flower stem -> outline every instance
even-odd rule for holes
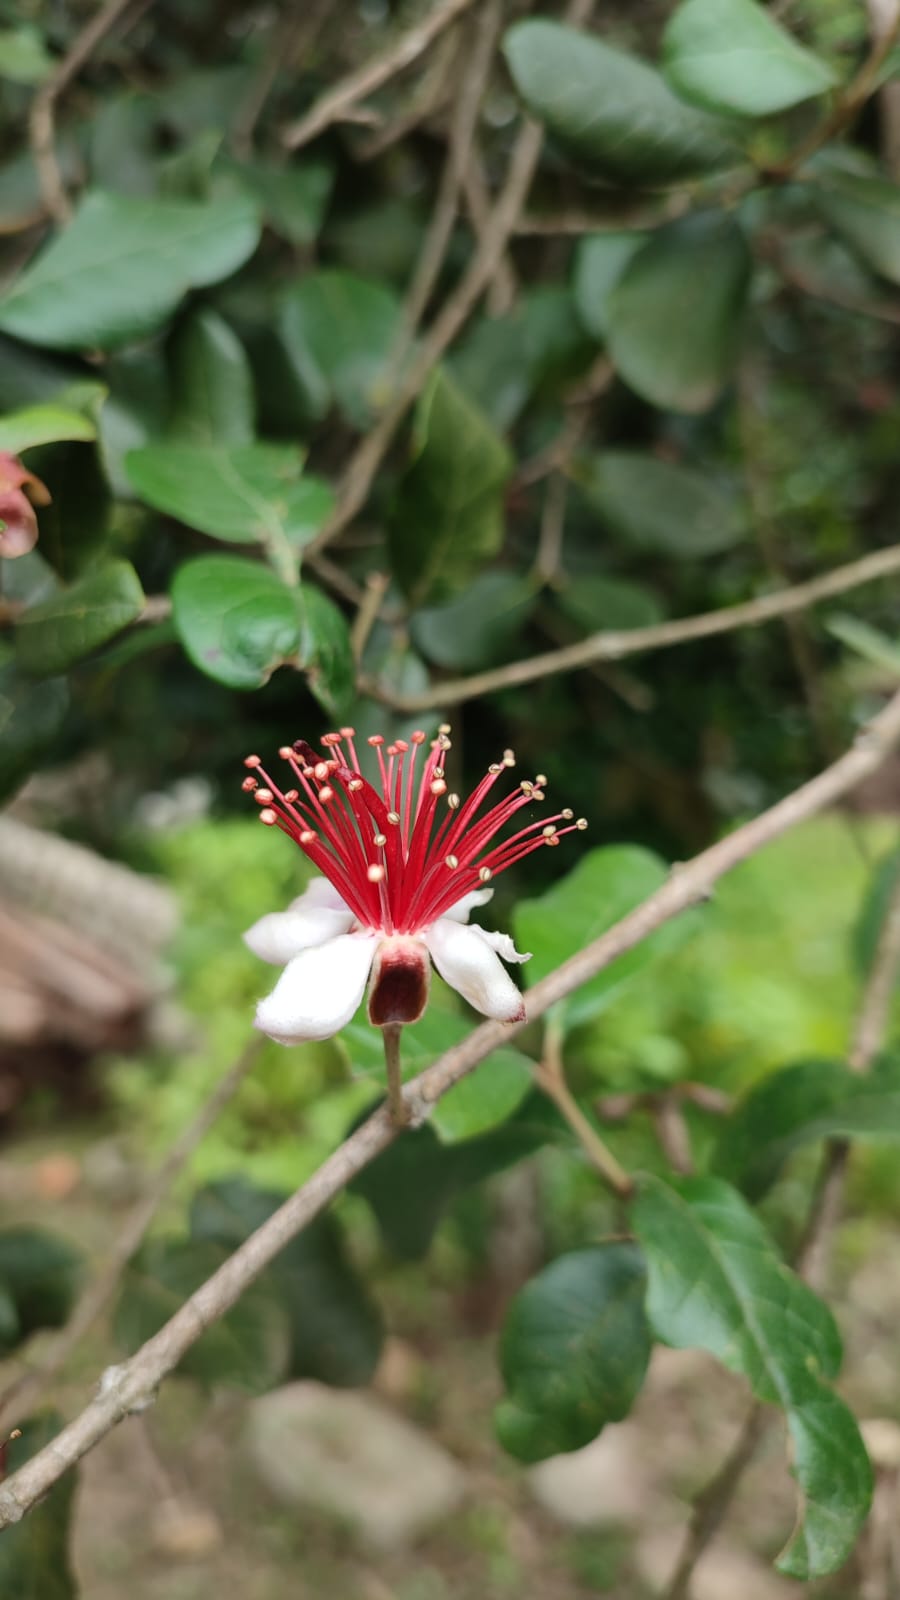
[[[410,1120],[410,1112],[403,1095],[400,1050],[401,1024],[391,1023],[382,1027],[386,1067],[388,1099],[388,1104],[392,1121],[397,1128],[406,1126]]]

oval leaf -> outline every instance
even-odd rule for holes
[[[824,175],[814,192],[816,202],[823,216],[866,265],[895,285],[900,285],[900,187],[881,177],[831,169]]]
[[[537,603],[538,595],[533,583],[526,577],[507,572],[486,572],[475,578],[462,595],[440,607],[423,608],[415,612],[410,619],[410,631],[413,642],[428,659],[449,670],[470,671],[492,664],[505,655],[520,633]]]
[[[0,418],[0,451],[17,455],[27,448],[62,441],[92,441],[96,436],[96,427],[89,417],[82,412],[71,410],[61,406],[47,404],[27,407]]]
[[[24,670],[36,676],[48,676],[62,672],[118,633],[141,614],[146,599],[134,569],[127,561],[116,561],[94,570],[68,587],[57,590],[51,598],[29,608],[18,621],[15,635],[18,660]]]
[[[297,381],[304,393],[309,414],[318,420],[336,404],[354,425],[363,428],[370,423],[384,397],[382,390],[400,328],[400,305],[396,297],[381,284],[348,273],[334,270],[309,274],[284,295],[279,321],[280,331]]]
[[[508,1395],[498,1408],[494,1422],[503,1448],[522,1461],[534,1462],[558,1453],[579,1449],[595,1438],[606,1424],[627,1416],[644,1380],[652,1344],[644,1308],[646,1274],[641,1254],[632,1243],[616,1241],[564,1254],[532,1279],[511,1303],[501,1337],[500,1364]]]
[[[211,310],[204,309],[196,312],[179,327],[171,344],[170,363],[173,398],[173,413],[168,430],[173,438],[185,443],[218,444],[248,443],[253,439],[255,404],[250,364],[240,341],[223,318]]]
[[[731,375],[737,358],[753,263],[742,231],[731,218],[714,210],[683,218],[658,230],[634,256],[610,293],[608,349],[622,376],[637,393],[656,406],[688,413],[703,412],[713,404]]]
[[[107,348],[144,335],[161,325],[189,289],[214,283],[234,272],[255,250],[261,229],[253,204],[244,196],[224,196],[205,204],[93,192],[83,199],[73,220],[13,284],[0,303],[0,327],[19,338],[44,346],[67,349],[96,346]]]
[[[683,0],[672,16],[663,37],[663,66],[667,79],[678,94],[710,111],[758,117],[781,111],[830,90],[838,80],[828,64],[800,45],[754,0]]]
[[[348,624],[343,614],[330,598],[313,586],[304,584],[303,588],[295,594],[299,626],[298,663],[305,671],[310,691],[329,715],[338,718],[349,709],[355,695],[355,666]]]
[[[645,62],[590,35],[561,24],[537,18],[517,23],[505,35],[504,49],[515,84],[528,109],[558,141],[602,175],[627,183],[663,184],[735,164],[741,158],[725,125],[678,100],[658,73]]]
[[[726,494],[702,471],[662,461],[651,455],[634,451],[608,451],[578,462],[576,479],[611,530],[637,550],[681,558],[703,557],[731,547],[746,534],[747,523],[743,508],[735,496]]]
[[[268,566],[231,556],[209,556],[184,563],[176,574],[172,586],[173,621],[178,635],[190,659],[202,672],[233,689],[253,689],[263,685],[278,665],[295,656],[301,639],[296,596]]]
[[[866,1451],[852,1415],[825,1383],[838,1373],[842,1354],[839,1334],[828,1307],[782,1263],[760,1222],[737,1192],[716,1178],[691,1178],[670,1184],[651,1177],[644,1178],[632,1207],[632,1222],[647,1257],[649,1283],[646,1311],[657,1338],[677,1348],[702,1348],[747,1378],[757,1398],[785,1409],[794,1446],[794,1470],[804,1494],[799,1524],[777,1564],[782,1571],[807,1580],[836,1571],[849,1555],[871,1503],[872,1475]]]
[[[610,232],[584,237],[576,251],[573,289],[578,312],[585,326],[596,339],[605,342],[609,334],[611,292],[636,252],[647,241],[648,233],[637,231]]]

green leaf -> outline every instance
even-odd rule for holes
[[[29,608],[18,621],[15,632],[17,656],[22,669],[36,676],[48,676],[62,672],[118,633],[141,614],[144,606],[144,594],[133,567],[127,561],[113,561],[93,570],[68,587],[59,589],[51,598]]]
[[[369,1382],[377,1365],[384,1336],[380,1314],[348,1258],[342,1230],[331,1214],[319,1217],[291,1241],[272,1261],[262,1280],[272,1288],[287,1311],[290,1329],[290,1359],[286,1376],[297,1379],[308,1377],[333,1386],[357,1386]],[[196,1194],[191,1205],[190,1224],[192,1238],[208,1241],[233,1251],[283,1203],[287,1196],[256,1189],[241,1178],[229,1178],[208,1186]]]
[[[22,85],[33,85],[42,82],[54,68],[54,58],[46,50],[43,37],[35,26],[24,24],[18,27],[0,29],[0,78]]]
[[[21,1521],[5,1529],[0,1545],[0,1593],[18,1600],[78,1600],[79,1591],[70,1561],[69,1545],[72,1504],[77,1482],[77,1473],[70,1470],[62,1476]],[[21,1424],[21,1437],[8,1444],[6,1456],[7,1472],[12,1473],[53,1440],[63,1427],[63,1419],[57,1413],[45,1412]]]
[[[528,1097],[505,1124],[476,1138],[453,1144],[442,1144],[430,1125],[405,1133],[350,1183],[351,1192],[361,1195],[372,1208],[388,1248],[401,1260],[417,1260],[424,1256],[448,1206],[461,1191],[505,1169],[547,1144],[558,1133],[558,1121],[545,1096],[537,1093]]]
[[[813,194],[819,210],[831,226],[867,266],[895,285],[900,285],[900,187],[884,178],[832,167],[820,173]]]
[[[848,614],[835,614],[825,620],[825,628],[832,635],[867,660],[895,675],[900,675],[900,646],[880,630],[863,621]]]
[[[270,1286],[258,1281],[245,1289],[237,1303],[190,1347],[176,1369],[180,1375],[194,1378],[209,1386],[223,1384],[255,1393],[265,1392],[285,1377],[288,1362],[289,1336],[287,1314]],[[114,1317],[114,1332],[118,1343],[130,1354],[140,1348],[228,1258],[232,1251],[209,1240],[155,1239],[146,1244],[125,1273]]]
[[[232,689],[253,689],[263,686],[277,666],[295,657],[300,643],[300,626],[296,595],[275,573],[261,563],[224,555],[203,557],[184,563],[175,574],[171,589],[175,629],[191,661],[204,673]]]
[[[610,1242],[564,1254],[533,1278],[510,1304],[500,1341],[500,1366],[508,1394],[496,1412],[496,1429],[503,1448],[520,1460],[531,1462],[588,1445],[608,1422],[619,1421],[628,1414],[641,1387],[649,1360],[651,1341],[644,1308],[646,1277],[643,1259],[634,1245],[623,1241]]]
[[[603,176],[625,183],[664,184],[735,164],[740,157],[726,125],[676,99],[659,73],[640,59],[573,28],[537,17],[514,25],[505,35],[504,48],[515,85],[529,110],[561,144]]]
[[[71,1310],[81,1273],[81,1256],[66,1240],[43,1230],[26,1226],[0,1230],[0,1291],[12,1302],[16,1326],[11,1344],[0,1338],[0,1344],[6,1352],[38,1328],[58,1328],[64,1324]]]
[[[310,691],[328,714],[337,717],[347,711],[353,700],[355,692],[355,666],[348,624],[343,614],[331,599],[318,589],[305,583],[297,596],[299,623],[298,663],[305,671]]]
[[[152,332],[165,321],[189,289],[214,283],[234,272],[256,250],[260,225],[254,208],[244,196],[222,197],[206,204],[92,192],[85,197],[70,224],[17,279],[0,302],[0,327],[17,337],[52,348],[112,347]]]
[[[183,443],[216,445],[249,443],[253,440],[255,403],[250,365],[241,343],[224,319],[211,309],[195,311],[178,329],[171,344],[170,362],[173,399],[173,411],[169,427],[173,439]]]
[[[15,1302],[8,1289],[0,1283],[0,1350],[5,1351],[13,1350],[22,1338]]]
[[[650,454],[636,451],[607,451],[578,461],[574,477],[611,531],[638,551],[688,559],[704,557],[732,547],[746,535],[748,521],[740,499],[718,487],[707,472],[663,461]]]
[[[639,248],[647,242],[648,233],[640,231],[609,232],[586,236],[579,244],[576,252],[573,288],[577,310],[586,328],[598,341],[605,342],[608,338],[610,322],[610,294]]]
[[[96,437],[96,427],[89,417],[83,413],[60,406],[48,404],[27,407],[0,418],[0,451],[18,455],[24,450],[38,445],[69,440],[91,441]]]
[[[513,468],[510,452],[482,414],[464,394],[445,370],[439,368],[432,376],[417,405],[414,439],[414,461],[400,483],[388,531],[393,571],[406,592],[419,603],[425,599],[440,601],[466,588],[482,565],[500,550],[504,536],[503,491]]]
[[[529,984],[537,981],[598,936],[664,884],[669,870],[661,858],[641,847],[629,845],[602,846],[587,853],[573,870],[537,899],[518,902],[513,916],[516,944],[533,955],[523,970]],[[556,1007],[556,1016],[568,1030],[599,1014],[614,1000],[622,985],[660,955],[673,949],[690,926],[683,921],[666,924],[611,964]]]
[[[662,227],[635,253],[608,297],[608,350],[622,377],[642,398],[659,407],[687,413],[703,412],[712,405],[729,379],[737,359],[752,272],[752,261],[745,237],[738,225],[727,214],[711,210],[694,214]]]
[[[156,443],[128,453],[124,467],[137,494],[151,506],[221,541],[245,544],[259,542],[282,563],[285,545],[296,551],[313,538],[333,507],[332,489],[317,477],[303,475],[304,453],[295,446],[257,443],[240,444],[180,444]]]
[[[759,117],[779,112],[832,89],[839,80],[827,64],[794,40],[756,0],[682,0],[668,23],[663,38],[663,69],[676,93],[709,111]]]
[[[853,934],[852,946],[855,965],[861,976],[868,977],[876,957],[894,892],[900,883],[900,850],[894,850],[874,865]]]
[[[346,272],[330,270],[307,275],[284,295],[279,319],[280,331],[296,378],[304,393],[310,418],[322,419],[335,404],[355,427],[366,428],[387,396],[386,383],[391,359],[401,327],[399,300],[382,285]]]
[[[592,352],[579,321],[571,292],[561,285],[546,284],[522,293],[512,311],[499,317],[484,317],[475,323],[447,357],[451,373],[499,432],[505,432],[514,424],[527,404],[544,389],[552,390],[572,379],[588,365]]]
[[[646,586],[623,579],[580,575],[557,592],[555,599],[563,611],[589,631],[633,629],[655,624],[662,619],[662,609],[655,593]]]
[[[10,656],[5,656],[0,649],[0,803],[13,795],[45,755],[52,751],[65,718],[69,702],[67,681],[60,677],[36,681],[24,675]]]
[[[501,1047],[436,1103],[429,1121],[443,1143],[452,1144],[477,1136],[506,1122],[526,1098],[533,1084],[533,1067],[529,1059],[512,1047]],[[458,1014],[439,1011],[433,1005],[414,1027],[405,1028],[402,1039],[402,1059],[404,1079],[416,1076],[446,1051],[459,1044],[471,1031],[470,1024]],[[380,1030],[365,1023],[352,1023],[343,1029],[340,1038],[352,1068],[384,1078],[384,1050]]]
[[[411,637],[424,656],[447,670],[470,671],[493,664],[506,655],[534,610],[538,597],[534,584],[527,578],[513,573],[496,571],[479,574],[460,596],[439,607],[422,608],[414,612],[410,620]]]
[[[646,1254],[649,1279],[647,1314],[657,1338],[675,1348],[705,1348],[731,1370],[745,1374],[757,1398],[784,1408],[794,1448],[794,1469],[803,1495],[798,1526],[777,1563],[780,1571],[808,1581],[836,1570],[846,1560],[868,1511],[872,1492],[871,1468],[854,1418],[824,1381],[836,1377],[841,1361],[840,1337],[828,1307],[782,1263],[762,1225],[736,1191],[715,1178],[689,1178],[670,1184],[644,1177],[632,1208],[632,1223]]]
[[[795,1063],[769,1074],[746,1093],[723,1126],[715,1155],[715,1169],[743,1190],[755,1202],[773,1185],[789,1156],[802,1145],[834,1137],[874,1140],[900,1141],[900,1057],[884,1055],[866,1075],[855,1074],[843,1063],[825,1060]]]
[[[333,170],[324,163],[310,161],[281,166],[271,162],[255,161],[251,163],[219,162],[216,167],[235,172],[261,208],[265,220],[273,230],[298,248],[306,248],[315,243],[320,231],[333,182]]]

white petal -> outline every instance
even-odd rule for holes
[[[516,949],[511,936],[505,933],[486,930],[478,925],[473,925],[472,931],[476,933],[489,944],[491,948],[499,954],[505,962],[519,964],[531,959],[531,953],[519,953]]]
[[[348,932],[354,920],[353,913],[347,908],[339,910],[303,906],[303,897],[293,904],[298,908],[265,915],[243,934],[244,941],[253,952],[263,960],[273,964],[283,966],[306,949],[317,946]]]
[[[340,936],[296,956],[286,967],[273,991],[257,1006],[255,1026],[278,1042],[286,1045],[328,1038],[341,1029],[352,1017],[362,998],[378,942],[374,934],[359,932]]]
[[[524,1020],[525,1012],[522,996],[505,970],[481,929],[464,925],[448,917],[442,917],[423,935],[435,965],[442,977],[479,1011],[496,1020],[510,1022]]]
[[[349,909],[340,893],[328,879],[317,874],[310,879],[303,894],[290,903],[289,910],[312,909],[344,910]]]
[[[464,896],[443,915],[462,923],[467,923],[470,911],[475,908],[488,903],[493,896],[493,889],[487,888],[472,891]]]

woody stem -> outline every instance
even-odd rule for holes
[[[400,1052],[400,1042],[402,1025],[398,1023],[388,1023],[382,1029],[385,1055],[388,1097],[388,1105],[392,1122],[398,1128],[407,1125],[410,1119],[410,1112],[403,1095],[403,1085]]]

